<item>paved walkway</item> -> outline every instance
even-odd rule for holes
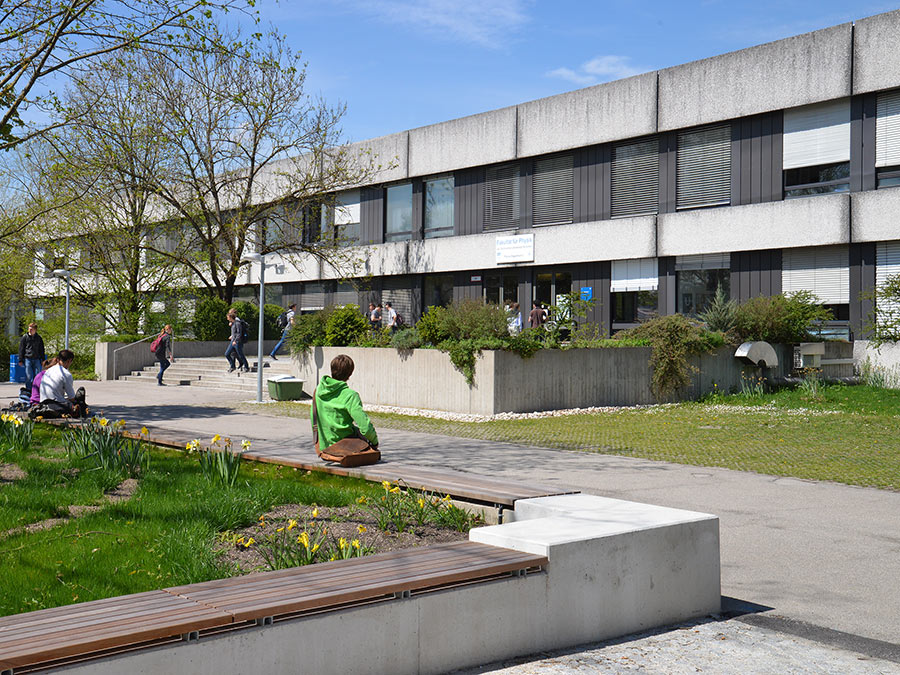
[[[487,476],[548,484],[595,494],[712,513],[721,518],[722,594],[772,609],[764,615],[772,626],[813,624],[814,638],[900,660],[900,493],[711,468],[694,467],[636,459],[529,447],[384,429],[379,431],[383,452],[391,461],[468,471]],[[220,434],[253,441],[254,449],[310,456],[309,421],[265,415],[265,404],[252,414],[234,412],[234,394],[183,387],[158,388],[144,383],[87,383],[89,404],[114,419],[120,418],[182,433],[188,438]],[[13,385],[0,385],[0,396],[7,397],[15,391]]]

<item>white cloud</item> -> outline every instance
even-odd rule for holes
[[[429,32],[441,36],[490,48],[502,47],[517,30],[530,20],[525,10],[532,0],[420,0],[350,0],[357,10],[374,15],[383,21]]]
[[[582,64],[575,70],[565,67],[561,67],[548,72],[546,76],[567,80],[580,86],[584,86],[617,79],[625,78],[645,72],[650,69],[630,65],[630,57],[614,55],[605,55],[596,57]]]

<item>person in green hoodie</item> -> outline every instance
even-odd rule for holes
[[[340,354],[331,361],[331,376],[323,376],[315,391],[315,401],[318,432],[319,448],[324,450],[344,438],[357,436],[367,439],[372,446],[379,445],[375,429],[367,415],[363,410],[359,394],[348,386],[347,381],[352,374],[355,366],[353,361],[349,356]]]

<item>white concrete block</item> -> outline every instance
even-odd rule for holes
[[[896,37],[900,34],[900,9],[861,19],[855,22],[853,46],[853,93],[857,94],[893,88],[900,86],[900,51]]]
[[[850,194],[851,206],[851,242],[872,242],[897,240],[900,236],[900,225],[898,225],[898,213],[900,213],[900,190],[894,189],[884,189],[880,190],[858,192]]]

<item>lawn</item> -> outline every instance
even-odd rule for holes
[[[88,460],[67,457],[61,446],[61,430],[37,425],[31,449],[25,453],[7,452],[0,458],[0,464],[15,465],[28,475],[14,480],[0,480],[0,562],[0,616],[15,613],[229,576],[236,571],[213,550],[217,533],[253,525],[261,514],[280,504],[316,504],[337,508],[355,503],[360,496],[375,497],[383,493],[383,487],[358,480],[264,464],[243,462],[234,488],[226,488],[204,476],[195,455],[152,449],[150,469],[142,472],[136,493],[127,500],[109,504],[103,494],[124,480],[121,473],[94,468]],[[23,531],[26,526],[70,515],[69,507],[101,506],[98,510],[33,531]]]
[[[900,391],[860,386],[826,386],[815,397],[798,390],[785,390],[755,398],[738,395],[713,397],[705,401],[644,408],[624,408],[596,413],[478,422],[460,422],[393,414],[372,413],[376,426],[413,431],[642,458],[703,466],[710,466],[896,490],[900,490]],[[279,403],[267,407],[267,412],[308,418],[309,406],[301,403]]]

